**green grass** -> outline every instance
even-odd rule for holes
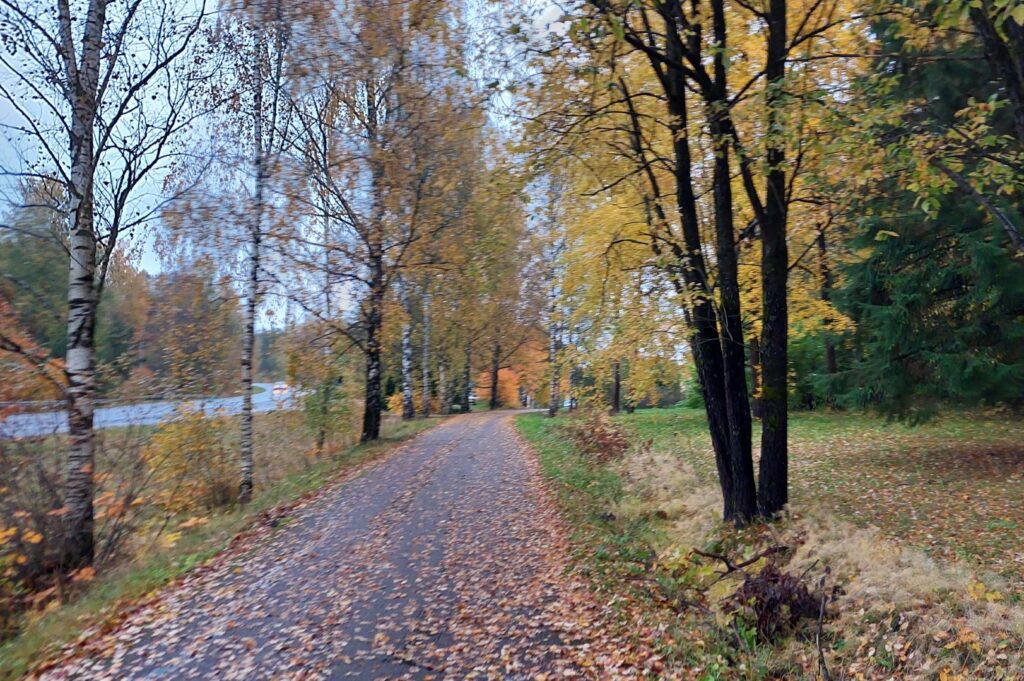
[[[953,414],[916,428],[863,414],[794,413],[790,422],[791,520],[739,529],[708,525],[700,518],[718,485],[703,410],[675,408],[644,410],[614,418],[637,444],[651,442],[651,451],[638,446],[608,466],[595,466],[578,457],[560,425],[567,421],[530,413],[517,418],[518,429],[531,442],[572,531],[575,568],[588,580],[602,602],[617,604],[619,628],[655,631],[654,646],[668,664],[704,679],[816,678],[812,627],[778,645],[754,644],[740,630],[718,627],[717,620],[694,607],[679,608],[680,601],[700,602],[690,558],[675,564],[672,549],[651,563],[652,547],[696,546],[700,535],[714,551],[744,556],[773,542],[809,542],[812,558],[819,547],[836,562],[834,568],[878,598],[866,602],[853,595],[825,630],[834,640],[830,655],[839,668],[856,661],[871,679],[899,675],[896,668],[910,670],[905,678],[915,678],[932,661],[967,671],[961,678],[982,678],[976,650],[950,650],[930,637],[940,628],[949,635],[950,622],[965,616],[986,641],[1008,641],[1009,650],[1019,650],[1008,614],[987,614],[986,604],[969,595],[964,578],[995,585],[1010,606],[1024,600],[1024,574],[1019,552],[1024,521],[1024,425],[994,413]],[[846,538],[859,536],[839,519],[877,527],[896,544],[928,551],[939,565],[908,567],[884,550],[877,554],[878,568],[871,553],[846,556],[835,548]],[[883,647],[861,649],[852,641],[904,635],[890,631],[891,607],[915,610],[917,634],[905,633],[917,657],[896,659]],[[657,480],[683,500],[693,487],[695,504],[661,522],[651,509],[664,508],[648,483]],[[943,580],[946,561],[966,562],[974,576]],[[836,531],[809,537],[803,533],[821,519]],[[800,563],[780,568],[795,574],[806,574],[808,555]],[[890,590],[887,567],[904,574]],[[669,480],[677,457],[683,472],[678,480]],[[666,466],[670,468],[644,468],[652,478],[637,477],[639,466]],[[1020,661],[1011,654],[1002,671],[1016,668]],[[989,581],[988,570],[1001,572],[1008,580]],[[963,584],[950,592],[938,584]]]
[[[1005,416],[982,413],[951,414],[919,426],[892,423],[868,414],[794,412],[790,419],[791,510],[797,513],[813,506],[859,524],[877,526],[890,538],[921,548],[937,558],[968,560],[981,569],[993,570],[1024,584],[1020,528],[1024,528],[1024,423]],[[641,440],[653,440],[654,447],[678,453],[711,485],[716,479],[703,410],[675,409],[647,409],[617,419]]]
[[[440,418],[409,421],[387,420],[381,441],[354,446],[335,458],[319,461],[307,470],[284,477],[257,494],[252,503],[244,510],[236,508],[212,516],[209,522],[185,533],[173,547],[152,547],[141,559],[101,572],[84,593],[69,603],[43,612],[29,615],[19,634],[0,645],[0,680],[6,681],[22,677],[36,665],[55,655],[62,646],[75,640],[83,630],[114,621],[123,607],[168,583],[221,552],[237,534],[250,526],[261,512],[279,505],[286,505],[327,484],[340,473],[380,456],[398,444],[439,423]]]
[[[548,480],[570,528],[573,562],[579,572],[587,578],[598,597],[608,597],[614,611],[638,602],[649,602],[651,590],[646,582],[635,578],[648,572],[650,564],[654,557],[653,545],[660,530],[656,524],[647,519],[624,521],[611,515],[610,511],[624,494],[622,480],[608,468],[593,465],[575,453],[571,444],[563,437],[560,427],[563,421],[536,412],[517,416],[517,429],[536,450],[543,475]],[[670,645],[686,639],[667,629],[663,644]],[[625,630],[619,633],[627,638],[638,636],[640,632]],[[628,618],[622,618],[620,624],[628,627]],[[618,599],[625,594],[626,600]]]

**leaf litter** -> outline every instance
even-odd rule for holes
[[[57,663],[37,672],[44,679],[220,678],[225,679],[515,679],[627,678],[643,676],[654,656],[635,641],[620,641],[603,624],[612,617],[609,604],[602,604],[567,570],[569,549],[558,510],[547,493],[531,452],[515,434],[508,415],[481,414],[453,419],[400,448],[360,478],[328,489],[289,511],[292,522],[243,539],[209,565],[156,594],[111,631],[90,632]]]

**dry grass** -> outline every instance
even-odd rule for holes
[[[955,545],[983,545],[992,538],[972,536],[977,524],[955,525],[947,519],[961,515],[954,509],[935,510],[964,501],[948,489],[991,500],[988,485],[1004,494],[1022,465],[1004,444],[959,444],[940,438],[936,432],[900,430],[883,440],[863,432],[851,445],[838,436],[830,440],[817,428],[798,430],[798,443],[794,450],[795,515],[781,523],[737,533],[720,526],[720,492],[692,464],[699,455],[711,456],[697,433],[674,430],[672,438],[654,438],[653,447],[635,450],[613,468],[625,484],[614,509],[624,518],[659,518],[655,543],[659,556],[676,556],[713,543],[727,543],[733,551],[750,554],[773,543],[797,548],[779,562],[782,570],[815,578],[828,566],[830,584],[842,587],[832,606],[828,655],[834,678],[983,679],[1017,679],[1024,673],[1024,606],[1014,588],[1019,588],[1017,573],[1001,574],[1003,550],[984,554],[990,561],[954,559],[956,552],[935,550],[927,537],[958,535]],[[802,669],[806,679],[817,674],[816,648],[798,635],[776,652],[775,669]],[[890,488],[926,468],[933,469],[928,479],[894,511],[881,513],[878,505],[891,505],[896,494]],[[916,524],[913,531],[901,534],[890,522],[894,514],[907,514]],[[1000,539],[1009,551],[1020,550],[1019,533],[1003,531]],[[997,517],[1016,516],[1022,509],[1001,498]],[[640,431],[648,438],[653,432],[649,424]],[[879,519],[887,526],[880,528],[870,522]],[[977,458],[979,450],[993,453]]]
[[[118,553],[101,566],[94,581],[81,585],[68,603],[46,602],[22,615],[19,634],[0,645],[0,679],[16,679],[86,629],[115,619],[123,607],[198,565],[222,550],[241,532],[252,526],[259,514],[321,488],[342,471],[369,461],[395,444],[439,422],[435,419],[406,422],[391,418],[384,420],[382,441],[366,445],[353,446],[355,435],[339,437],[325,454],[318,454],[300,413],[275,412],[256,416],[254,435],[256,486],[253,502],[243,510],[234,505],[222,509],[190,510],[169,515],[160,507],[149,505],[142,507]],[[115,485],[119,471],[114,467],[139,452],[152,434],[152,429],[135,429],[129,432],[106,431],[97,465],[108,486]],[[236,445],[237,419],[224,419],[224,446]],[[59,441],[45,447],[59,464]],[[199,515],[204,521],[195,525],[189,522]]]
[[[799,514],[808,509],[825,510],[860,527],[876,527],[885,538],[921,549],[941,563],[958,561],[981,573],[994,572],[1009,580],[1013,591],[1024,598],[1024,462],[1024,422],[997,414],[980,413],[950,415],[916,428],[858,414],[797,413],[792,416],[790,432],[791,508]],[[715,482],[714,464],[702,411],[674,409],[643,411],[622,419],[639,441],[651,439],[657,447],[671,452],[687,463],[707,485]]]

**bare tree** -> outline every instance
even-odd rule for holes
[[[203,23],[205,7],[196,4],[139,0],[119,4],[108,0],[68,1],[0,0],[0,18],[7,50],[0,58],[5,76],[0,82],[0,95],[18,116],[3,128],[21,152],[21,167],[3,169],[3,174],[48,179],[62,186],[66,201],[52,207],[66,216],[69,271],[67,322],[68,338],[65,365],[69,436],[65,490],[65,566],[71,568],[91,563],[94,556],[94,450],[93,423],[96,361],[94,343],[97,316],[107,269],[121,237],[148,221],[160,207],[149,200],[146,190],[176,153],[172,145],[173,137],[193,121],[191,103],[196,85],[196,64],[181,59]]]

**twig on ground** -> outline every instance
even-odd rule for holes
[[[779,545],[770,547],[746,560],[738,563],[734,563],[725,555],[702,551],[698,549],[693,549],[692,553],[703,557],[718,560],[725,564],[726,570],[723,574],[728,574],[740,570],[753,564],[762,558],[787,551],[790,547]]]
[[[826,579],[830,572],[830,568],[826,567],[825,571],[822,575],[819,581],[819,588],[821,595],[819,614],[816,633],[815,642],[818,654],[819,670],[823,681],[831,681],[831,679],[822,645],[823,631],[823,625],[828,597],[825,587]]]

